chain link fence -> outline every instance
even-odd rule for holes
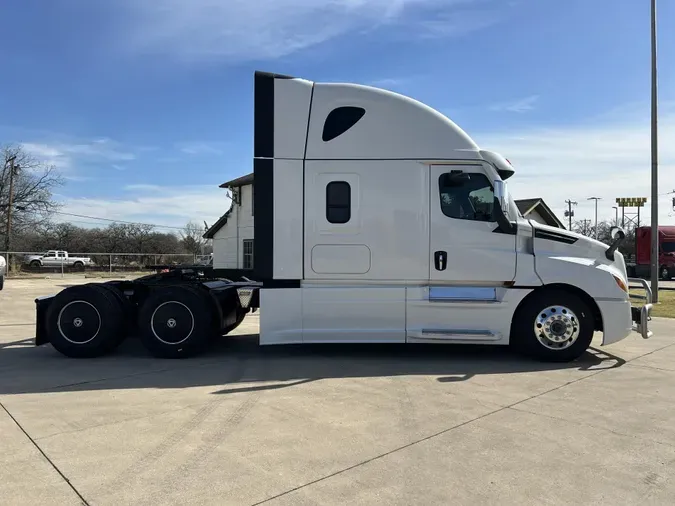
[[[67,253],[68,257],[51,255],[44,252],[0,252],[6,258],[8,278],[14,277],[48,275],[83,274],[92,273],[104,274],[137,273],[142,274],[154,272],[152,266],[163,265],[169,266],[174,265],[196,264],[209,265],[211,260],[211,255],[203,255],[163,253]]]

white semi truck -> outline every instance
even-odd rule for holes
[[[524,220],[507,190],[506,180],[514,175],[514,168],[503,156],[482,149],[450,119],[422,103],[397,93],[355,84],[327,84],[256,71],[254,81],[254,271],[183,268],[130,281],[76,286],[37,300],[37,345],[49,343],[68,356],[86,357],[110,352],[128,335],[137,335],[155,356],[182,357],[202,351],[212,336],[222,336],[237,326],[248,312],[260,308],[260,344],[313,343],[478,343],[510,345],[541,360],[568,361],[579,357],[589,346],[595,331],[602,332],[604,346],[626,338],[633,330],[648,339],[651,306],[650,293],[641,307],[631,305],[624,257],[616,250],[624,235],[619,229],[611,246],[571,232]]]

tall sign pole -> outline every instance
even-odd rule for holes
[[[651,0],[651,277],[652,299],[654,303],[658,302],[659,249],[658,218],[658,146],[657,101],[658,97],[657,90],[657,41],[656,0]]]
[[[8,256],[7,260],[9,263],[9,252],[11,245],[11,231],[12,219],[13,197],[13,189],[14,177],[16,169],[15,162],[16,154],[8,159],[9,167],[9,200],[7,210],[7,218],[5,240],[5,249]]]

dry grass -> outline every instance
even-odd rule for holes
[[[675,318],[675,290],[659,290],[659,300],[658,304],[654,304],[652,311],[652,316],[659,317]],[[639,295],[644,295],[644,291],[637,289],[631,289],[631,292]],[[635,305],[641,305],[642,301],[639,299],[632,299]]]

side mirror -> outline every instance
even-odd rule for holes
[[[615,226],[610,229],[610,235],[613,240],[626,238],[625,237],[625,233],[624,231],[621,227]]]
[[[626,237],[625,233],[621,227],[614,226],[610,230],[610,234],[613,242],[606,251],[605,254],[606,258],[611,261],[614,261],[614,253],[624,241]]]
[[[504,181],[500,180],[495,180],[493,184],[494,184],[494,196],[498,203],[503,213],[508,217],[509,211],[509,197],[507,185]]]

